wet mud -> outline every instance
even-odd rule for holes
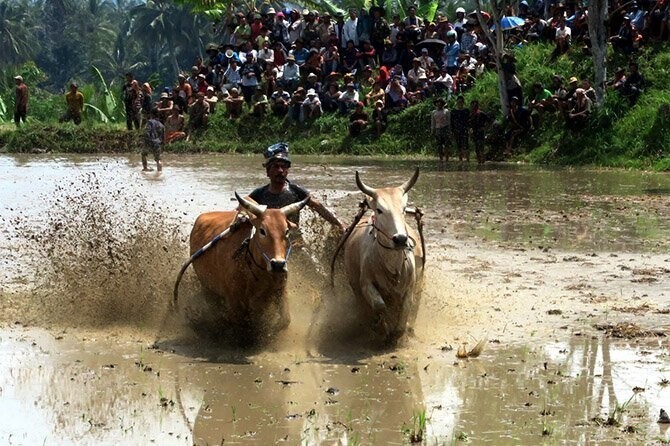
[[[410,444],[668,444],[670,424],[657,423],[662,407],[669,411],[670,248],[668,244],[670,197],[658,192],[670,188],[668,175],[614,171],[551,171],[504,166],[482,171],[443,170],[436,164],[421,161],[422,175],[409,200],[426,211],[427,263],[421,305],[413,333],[394,349],[374,346],[371,325],[352,296],[338,262],[334,287],[330,287],[329,264],[337,238],[308,210],[301,217],[301,237],[305,243],[290,261],[288,291],[292,324],[268,344],[242,348],[221,330],[192,271],[183,277],[178,312],[170,308],[174,278],[186,256],[190,226],[200,212],[234,207],[233,190],[246,193],[265,181],[257,158],[207,155],[173,159],[162,175],[139,173],[139,159],[78,157],[0,157],[0,262],[4,265],[0,285],[0,413],[0,441],[4,444]],[[375,184],[400,185],[417,162],[306,157],[295,162],[292,176],[345,218],[352,218],[362,197],[352,180],[356,168]],[[470,351],[483,339],[486,345],[478,357],[457,358],[458,350]]]

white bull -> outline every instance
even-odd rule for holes
[[[356,182],[359,189],[369,197],[368,201],[373,213],[368,223],[357,225],[344,245],[344,266],[350,284],[357,297],[362,300],[377,325],[379,333],[387,343],[395,343],[413,323],[418,307],[423,271],[423,253],[421,244],[415,231],[406,223],[405,214],[408,198],[407,194],[417,181],[419,174],[418,167],[413,176],[399,187],[374,189],[364,184],[356,171]]]

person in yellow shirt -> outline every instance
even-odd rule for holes
[[[64,122],[73,121],[76,125],[80,125],[84,104],[84,97],[82,93],[78,91],[78,85],[73,82],[70,86],[70,91],[65,95],[66,105],[66,113],[60,118],[60,122]]]

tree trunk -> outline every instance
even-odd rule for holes
[[[481,9],[481,0],[477,0],[477,17],[479,24],[488,40],[496,65],[498,76],[498,82],[500,102],[502,111],[505,116],[509,116],[509,102],[507,96],[507,91],[505,75],[503,68],[502,61],[504,53],[504,34],[501,25],[502,9],[504,6],[495,0],[491,0],[491,17],[493,18],[496,28],[496,33],[491,32],[483,17],[480,13]]]
[[[600,107],[604,104],[605,94],[606,66],[605,67],[606,57],[608,32],[605,23],[608,13],[608,7],[607,0],[593,0],[589,3],[588,12],[588,26],[591,43],[591,49],[594,65],[594,85],[596,96],[596,105]]]

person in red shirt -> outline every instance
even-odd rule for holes
[[[19,75],[14,78],[16,83],[15,96],[14,121],[17,127],[21,126],[20,125],[21,121],[26,122],[28,101],[29,97],[29,91],[27,86],[23,80],[22,76]]]

